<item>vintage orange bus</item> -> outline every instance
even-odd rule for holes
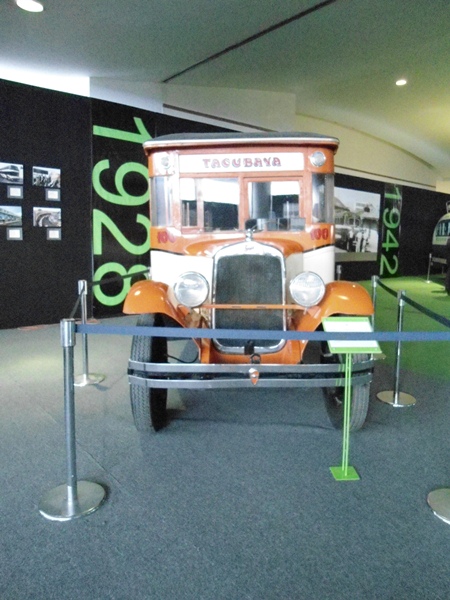
[[[150,181],[151,251],[151,277],[132,286],[124,304],[125,314],[139,314],[138,324],[155,327],[200,328],[194,340],[198,350],[198,361],[187,365],[168,357],[166,337],[137,335],[133,339],[129,369],[132,412],[138,430],[159,429],[166,424],[167,390],[173,388],[195,388],[311,386],[323,387],[330,417],[337,427],[342,423],[343,386],[344,378],[341,356],[329,354],[327,344],[286,337],[286,332],[312,332],[322,330],[322,318],[334,315],[373,315],[373,305],[369,293],[357,283],[335,280],[334,179],[334,158],[339,142],[336,138],[307,133],[247,134],[219,134],[166,135],[143,144],[148,160]],[[370,355],[356,354],[354,358],[351,424],[352,429],[360,428],[366,419],[373,363]],[[239,337],[239,330],[275,332],[271,334]],[[204,335],[210,329],[221,330],[215,335]]]

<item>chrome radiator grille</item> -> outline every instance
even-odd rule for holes
[[[256,243],[252,247],[256,252],[249,252],[249,245],[238,244],[232,247],[232,253],[227,254],[225,249],[216,255],[214,274],[214,299],[217,304],[252,304],[256,305],[279,304],[284,303],[284,263],[282,255],[275,249]],[[228,329],[285,330],[285,321],[284,310],[244,309],[215,309],[213,316],[213,324],[215,328]],[[242,339],[223,338],[214,340],[216,347],[225,352],[253,354],[274,351],[280,348],[285,341],[278,339],[248,340]],[[242,253],[237,252],[237,246],[242,246]]]

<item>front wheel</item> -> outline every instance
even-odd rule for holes
[[[134,423],[138,431],[143,432],[149,431],[153,428],[156,432],[161,429],[167,424],[167,388],[149,388],[134,384],[130,384],[130,399]],[[167,363],[167,338],[163,337],[138,336],[133,336],[130,359],[135,361],[146,362]],[[161,315],[146,314],[139,316],[137,326],[159,327],[164,325]],[[135,374],[145,376],[142,371]]]
[[[369,406],[370,392],[370,382],[365,384],[352,386],[351,395],[350,430],[355,431],[362,428],[366,420]],[[327,413],[332,424],[335,428],[342,429],[344,418],[344,401],[345,387],[333,387],[331,388],[324,388],[325,401]],[[327,355],[323,357],[324,362],[343,362],[346,358],[342,355]],[[352,364],[365,361],[369,359],[369,355],[365,354],[354,354],[352,357]]]

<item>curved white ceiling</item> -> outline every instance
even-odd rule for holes
[[[441,176],[450,176],[450,1],[445,0],[262,0],[78,0],[70,2],[43,0],[46,9],[40,14],[25,13],[15,6],[13,0],[3,0],[0,4],[0,66],[19,69],[44,69],[52,73],[146,82],[275,91],[295,94],[298,114],[321,118],[368,133],[402,148],[434,167]],[[401,87],[394,86],[399,77],[407,77],[408,85]]]

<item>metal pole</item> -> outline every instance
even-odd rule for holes
[[[339,280],[341,279],[342,273],[342,266],[343,265],[339,264],[336,267],[336,279]]]
[[[74,367],[75,325],[74,320],[63,320],[61,323],[61,344],[63,348],[64,374],[64,405],[66,436],[67,478],[67,510],[69,517],[76,513],[78,503],[77,490],[76,456],[75,439],[75,422],[74,399]]]
[[[430,278],[430,274],[432,261],[432,253],[430,253],[429,256],[428,270],[427,274],[427,278],[426,283],[430,283],[431,282]]]
[[[77,482],[76,461],[74,389],[74,367],[75,319],[64,319],[60,323],[61,344],[63,348],[64,370],[64,413],[66,440],[67,472],[67,482],[49,491],[41,500],[39,507],[40,514],[50,520],[65,521],[89,514],[97,509],[105,499],[105,491],[103,487],[96,483],[85,481]]]
[[[376,309],[377,291],[378,277],[377,275],[373,275],[371,279],[372,283],[372,301],[374,309],[374,312],[371,318],[371,321],[372,329],[375,330],[375,319]]]
[[[82,280],[78,282],[79,286],[78,293],[81,294],[81,315],[82,323],[86,325],[87,319],[87,281]],[[88,350],[87,335],[83,333],[82,335],[83,349],[83,373],[87,375],[88,373]]]
[[[400,364],[401,364],[401,343],[399,339],[396,344],[395,370],[394,391],[389,391],[379,392],[377,395],[378,399],[395,407],[402,407],[411,406],[416,403],[416,399],[411,395],[403,392],[399,392]],[[403,320],[405,301],[404,299],[405,291],[398,291],[397,294],[398,303],[397,324],[397,332],[400,333],[403,331]]]
[[[394,399],[393,406],[398,407],[399,385],[400,372],[401,356],[401,343],[399,339],[396,343],[395,372],[394,387]],[[399,333],[403,331],[404,310],[405,302],[403,296],[405,291],[400,291],[397,293],[398,303],[397,332]]]
[[[99,383],[104,380],[105,376],[100,374],[89,374],[88,359],[88,343],[87,334],[83,332],[82,337],[83,372],[83,374],[75,378],[74,385],[81,387],[88,385],[94,385]],[[83,325],[87,323],[87,280],[80,280],[78,283],[78,292],[81,298],[81,321]]]

